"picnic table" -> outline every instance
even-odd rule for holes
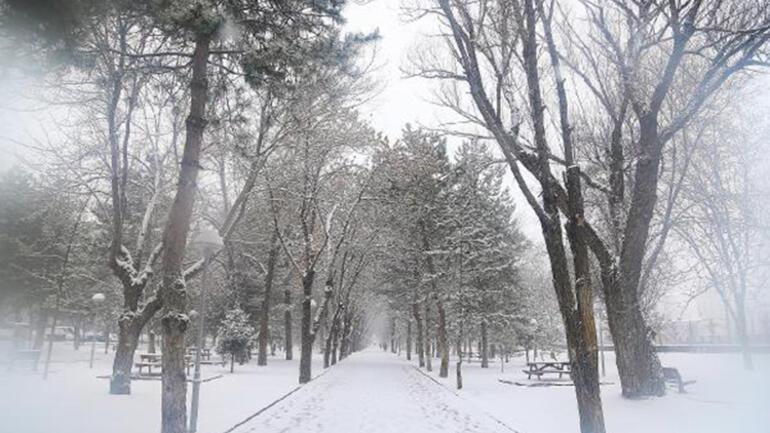
[[[527,366],[528,368],[522,371],[527,374],[528,380],[533,376],[537,376],[538,380],[540,380],[542,375],[547,374],[557,374],[560,379],[564,374],[571,375],[571,362],[551,361],[545,361],[543,362],[528,362]]]
[[[211,356],[211,349],[209,348],[205,348],[201,349],[201,359],[205,361],[209,361]],[[191,347],[187,349],[188,356],[189,355],[194,357],[198,349],[195,347]]]
[[[139,375],[142,375],[145,368],[147,369],[147,376],[153,376],[152,370],[154,367],[160,369],[162,365],[162,355],[158,354],[145,353],[139,355],[141,361],[134,364],[139,370]],[[187,375],[191,374],[190,373],[190,367],[194,364],[191,355],[185,355]]]

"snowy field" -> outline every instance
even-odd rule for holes
[[[684,380],[696,380],[694,384],[688,385],[686,394],[680,394],[670,387],[666,397],[632,401],[622,398],[613,353],[608,353],[606,357],[607,375],[601,381],[611,383],[601,387],[604,412],[608,432],[623,433],[770,433],[770,355],[755,355],[755,371],[744,371],[740,354],[660,353],[663,366],[678,368]],[[579,433],[574,388],[565,386],[545,387],[524,387],[500,383],[498,379],[522,383],[535,383],[536,379],[529,381],[521,370],[525,368],[525,359],[515,358],[505,365],[505,373],[501,373],[499,361],[495,360],[488,369],[481,369],[479,362],[463,363],[464,390],[455,391],[454,359],[450,365],[450,378],[440,380],[447,389],[486,411],[517,431],[524,433]],[[431,377],[438,379],[436,359]]]
[[[498,360],[482,370],[478,362],[464,363],[464,390],[454,390],[454,359],[449,379],[437,379],[438,359],[429,378],[401,357],[372,348],[349,358],[255,418],[236,429],[233,433],[262,432],[344,433],[351,432],[472,432],[571,433],[579,430],[572,386],[525,387],[501,383],[499,379],[522,383],[530,382],[523,373],[524,359],[516,358],[507,363],[502,374]],[[16,372],[0,371],[0,433],[150,433],[159,431],[160,407],[160,381],[134,381],[131,396],[108,396],[108,381],[95,376],[108,374],[112,355],[97,352],[96,368],[88,370],[88,346],[75,353],[69,344],[57,344],[48,382],[19,365]],[[738,354],[661,354],[664,365],[679,368],[685,380],[697,380],[684,395],[671,390],[666,397],[634,401],[622,400],[611,354],[607,358],[608,373],[602,391],[607,430],[614,433],[766,433],[770,431],[770,355],[756,355],[754,372],[743,371]],[[203,433],[222,433],[296,387],[298,363],[275,357],[268,367],[257,367],[253,361],[230,374],[226,367],[204,366],[204,378],[220,374],[224,377],[203,384],[199,429]],[[313,374],[323,373],[317,353]]]
[[[0,433],[144,433],[160,431],[161,380],[133,380],[132,394],[127,396],[108,396],[109,380],[98,377],[110,374],[113,352],[106,356],[98,342],[94,370],[88,368],[90,346],[84,346],[78,351],[73,351],[71,342],[55,344],[48,380],[44,382],[39,374],[34,374],[21,362],[11,374],[4,365],[0,366]],[[235,373],[229,373],[229,366],[202,366],[203,379],[218,375],[223,377],[202,384],[198,431],[204,433],[221,433],[298,386],[298,351],[293,361],[285,361],[282,356],[270,357],[268,367],[257,367],[255,359],[243,366],[235,365]],[[321,356],[315,355],[312,374],[317,375],[323,372]],[[42,357],[38,370],[42,373]],[[191,385],[188,389],[188,400],[191,395]]]

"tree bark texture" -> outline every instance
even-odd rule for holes
[[[268,258],[265,279],[265,290],[260,315],[257,365],[262,366],[267,365],[268,346],[270,339],[269,321],[272,290],[276,262],[279,250],[277,231],[272,234],[271,247]]]
[[[205,34],[197,36],[192,59],[192,76],[190,84],[190,101],[189,114],[186,120],[186,134],[177,191],[169,212],[168,221],[164,232],[162,264],[162,279],[160,291],[163,307],[161,325],[163,333],[162,350],[162,420],[161,433],[185,433],[187,428],[185,337],[185,332],[189,324],[187,312],[185,277],[182,267],[197,188],[197,180],[200,164],[203,134],[206,124],[205,116],[208,89],[207,70],[211,35]]]

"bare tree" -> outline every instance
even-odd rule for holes
[[[569,235],[573,258],[580,260],[584,243],[598,262],[625,397],[662,394],[664,388],[657,357],[640,307],[639,286],[648,252],[650,228],[654,215],[664,146],[688,124],[731,77],[764,62],[764,47],[768,37],[768,15],[759,2],[624,2],[582,2],[581,21],[554,3],[538,1],[507,2],[485,1],[478,2],[444,1],[422,11],[437,15],[448,33],[444,35],[450,46],[452,65],[443,64],[434,56],[425,57],[433,64],[418,63],[418,75],[447,81],[439,99],[470,123],[481,125],[492,134],[509,164],[511,171],[543,226],[546,244],[559,238],[561,229],[551,225],[554,215],[560,212],[583,229]],[[568,120],[578,110],[579,120],[598,117],[609,129],[605,171],[609,186],[594,178],[595,168],[579,170],[577,157],[584,153],[581,143],[573,144],[572,129],[586,126]],[[580,212],[582,189],[603,195],[610,204],[610,235],[602,236],[602,221],[592,212]],[[518,165],[537,178],[543,197],[542,211]],[[541,41],[545,46],[553,81],[540,73],[544,66],[536,49]],[[476,110],[466,109],[457,82],[467,82]],[[562,156],[546,145],[550,128],[562,138]],[[543,86],[552,86],[556,108],[550,115],[548,99],[541,97]],[[573,109],[567,102],[576,95],[589,99]],[[552,268],[567,268],[565,259],[552,257]],[[563,187],[558,179],[558,172],[567,169]],[[565,81],[574,78],[574,90],[568,91]],[[520,115],[525,109],[529,112],[529,120]],[[587,135],[577,130],[576,139]],[[630,189],[624,180],[630,175]]]
[[[763,248],[762,223],[764,217],[757,203],[762,194],[766,192],[766,185],[760,174],[766,149],[763,139],[759,144],[748,137],[746,120],[738,117],[742,115],[734,101],[715,121],[703,126],[704,130],[698,151],[695,157],[693,172],[688,180],[684,195],[686,211],[675,230],[689,247],[697,262],[697,270],[704,274],[707,287],[716,291],[735,327],[738,341],[742,349],[745,369],[753,368],[747,324],[747,304],[770,266]]]

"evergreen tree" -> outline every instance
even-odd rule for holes
[[[248,316],[239,306],[226,312],[225,317],[221,324],[218,332],[217,347],[217,352],[224,356],[229,356],[231,362],[230,371],[233,372],[235,360],[241,365],[249,361],[253,338],[255,334],[254,328],[250,325]]]

